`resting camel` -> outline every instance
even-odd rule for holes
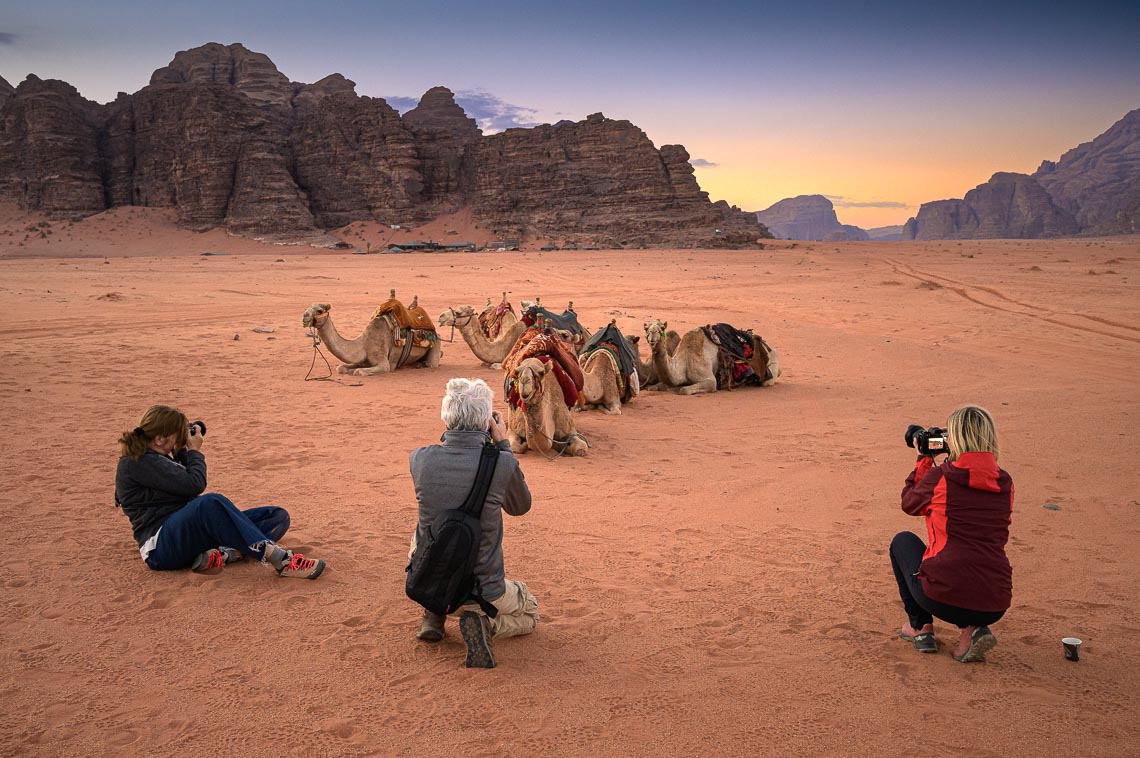
[[[640,355],[640,335],[626,337],[633,347],[638,356],[638,376],[641,389],[654,390],[662,389],[657,370],[653,362],[652,355],[649,361],[642,361]],[[674,330],[668,330],[665,335],[666,353],[669,357],[673,355],[680,341],[680,335]]]
[[[396,345],[392,327],[383,316],[374,316],[357,338],[351,340],[340,336],[330,317],[331,304],[315,304],[304,312],[302,322],[304,327],[315,328],[317,334],[334,356],[345,364],[337,367],[338,373],[365,376],[385,374],[401,367],[400,360],[405,352],[405,347]],[[414,346],[407,349],[407,357],[403,364],[419,367],[435,367],[440,363],[441,351],[439,340],[434,340],[429,348]],[[416,300],[411,307],[416,308]]]
[[[498,338],[493,341],[489,339],[480,326],[476,311],[473,306],[461,306],[444,312],[439,315],[438,323],[440,327],[453,326],[458,329],[474,355],[485,364],[493,368],[501,368],[502,362],[508,355],[520,336],[526,331],[527,325],[520,320],[507,325],[505,318]]]
[[[552,370],[552,363],[533,358],[527,358],[521,362],[515,372],[519,396],[525,406],[525,410],[509,404],[507,416],[508,437],[512,450],[518,455],[530,448],[549,458],[560,455],[585,456],[588,448],[586,441],[576,430],[571,414],[564,401],[561,387]]]
[[[578,356],[583,375],[583,387],[579,397],[579,403],[575,410],[581,411],[597,408],[610,415],[620,415],[622,404],[630,400],[640,392],[640,376],[622,376],[621,357],[612,351],[626,352],[616,346],[621,339],[631,348],[629,358],[636,358],[636,345],[624,336],[616,326],[616,320],[612,320],[596,336],[599,341]],[[633,368],[640,373],[636,367],[637,360]]]
[[[673,354],[667,354],[664,336],[668,322],[654,320],[644,325],[647,341],[652,351],[653,364],[663,387],[676,394],[687,395],[715,392],[717,388],[716,372],[719,359],[717,346],[698,328],[685,333]],[[756,357],[750,362],[761,380],[761,387],[774,384],[779,375],[778,357],[775,351],[764,347],[759,338],[753,336]],[[771,368],[771,378],[764,377]]]

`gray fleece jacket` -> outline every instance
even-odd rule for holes
[[[417,543],[423,544],[427,537],[427,529],[442,512],[461,506],[473,485],[479,462],[481,449],[488,436],[485,432],[463,431],[445,431],[441,444],[418,448],[410,454],[410,468],[418,503]],[[501,452],[481,516],[482,535],[475,570],[482,596],[490,602],[505,594],[502,542],[503,532],[502,511],[517,517],[527,513],[531,505],[531,495],[518,462],[506,440],[497,444]]]

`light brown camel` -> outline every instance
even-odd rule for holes
[[[520,363],[515,372],[519,396],[526,410],[509,405],[507,417],[508,437],[512,450],[518,455],[530,448],[549,458],[561,455],[584,456],[589,448],[587,442],[576,430],[572,417],[564,401],[560,385],[552,370],[552,363],[529,357]]]
[[[640,339],[640,334],[627,337],[638,357],[638,376],[641,389],[646,390],[662,390],[658,373],[651,356],[649,361],[641,360]],[[674,330],[668,330],[665,335],[666,354],[672,357],[680,341],[680,335]]]
[[[663,388],[675,393],[687,395],[717,391],[716,371],[718,364],[718,347],[697,327],[684,335],[672,355],[667,354],[664,337],[668,322],[653,320],[644,325],[647,341],[652,351],[653,363]],[[752,367],[761,378],[761,387],[774,384],[779,375],[778,355],[758,338],[753,336],[756,356],[751,362]],[[770,378],[765,378],[770,371]]]
[[[622,395],[618,375],[615,370],[613,361],[605,350],[597,350],[590,353],[581,364],[584,382],[579,401],[579,405],[574,409],[583,411],[597,408],[610,415],[621,415]]]
[[[304,312],[302,322],[304,327],[313,328],[332,354],[346,365],[337,366],[338,373],[362,376],[385,374],[399,367],[401,357],[405,352],[405,347],[396,345],[392,327],[384,316],[373,316],[359,337],[348,340],[339,334],[330,317],[331,304],[315,304]],[[405,366],[434,367],[439,364],[441,353],[439,341],[435,339],[429,348],[413,346],[408,349]]]
[[[458,329],[474,355],[486,365],[498,369],[527,327],[522,321],[516,321],[508,326],[505,321],[497,339],[490,340],[480,326],[477,314],[473,306],[461,306],[442,312],[438,318],[439,327],[453,326]]]

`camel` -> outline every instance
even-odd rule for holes
[[[582,411],[597,408],[609,415],[620,415],[623,402],[628,402],[640,392],[639,369],[635,366],[636,376],[624,377],[620,375],[619,359],[609,348],[598,345],[578,357],[583,375],[583,386],[576,411]],[[616,329],[616,320],[612,320],[598,335],[598,340],[604,340],[615,346],[618,340],[624,339],[634,355],[627,355],[628,359],[636,357],[636,346]]]
[[[508,326],[505,318],[498,338],[492,341],[488,338],[480,326],[476,311],[473,306],[462,306],[442,312],[439,317],[438,323],[440,327],[452,326],[459,331],[475,356],[486,365],[496,369],[501,368],[502,362],[528,327],[521,321],[515,321]]]
[[[641,389],[652,390],[656,391],[662,389],[658,373],[651,356],[650,361],[645,361],[640,358],[640,335],[633,335],[626,338],[632,345],[638,357],[638,376]],[[675,352],[681,336],[674,330],[668,330],[665,335],[666,354],[671,357]]]
[[[552,368],[553,364],[534,358],[527,358],[521,362],[515,372],[519,396],[526,408],[517,408],[509,404],[507,416],[508,438],[513,452],[521,454],[532,448],[549,459],[562,455],[585,456],[589,445],[576,430],[571,414],[564,401],[561,388]]]
[[[516,314],[507,299],[507,293],[503,292],[501,301],[498,306],[493,303],[491,298],[487,298],[487,303],[478,319],[480,326],[486,337],[490,340],[495,340],[503,329],[508,328],[519,320]],[[497,308],[502,305],[506,306],[493,333],[489,330],[489,326],[493,325]]]
[[[653,364],[663,387],[676,394],[691,395],[717,391],[716,373],[719,360],[719,348],[698,328],[687,332],[671,355],[666,353],[666,344],[662,337],[666,332],[667,322],[654,320],[644,325],[647,341],[652,351]],[[769,348],[758,338],[753,336],[756,354],[751,363],[757,375],[761,377],[761,386],[771,386],[779,376],[778,357],[775,350]],[[768,379],[769,368],[772,373]]]
[[[337,367],[337,373],[364,376],[382,375],[406,365],[418,367],[437,367],[440,361],[441,351],[439,340],[434,340],[429,348],[418,346],[398,346],[389,321],[383,316],[374,316],[356,339],[346,339],[339,334],[330,317],[331,304],[318,304],[312,306],[304,312],[302,322],[304,327],[315,329],[317,335],[326,345],[331,353],[345,364]],[[417,308],[418,298],[413,300],[412,309]],[[400,362],[406,351],[406,359]]]

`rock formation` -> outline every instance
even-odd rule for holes
[[[866,229],[866,231],[871,241],[897,241],[901,239],[903,225],[893,225],[889,226],[878,227]]]
[[[779,238],[801,240],[851,241],[870,239],[865,231],[856,226],[840,224],[831,201],[822,195],[802,195],[780,201],[763,211],[756,212],[757,218]]]
[[[68,84],[30,76],[15,89],[0,78],[0,197],[57,217],[81,217],[123,204],[175,208],[181,224],[196,231],[219,227],[261,238],[303,240],[357,220],[415,224],[467,205],[476,219],[498,235],[555,238],[586,244],[748,245],[768,234],[755,218],[723,203],[712,203],[698,185],[681,146],[655,147],[638,127],[595,114],[584,121],[484,136],[445,87],[430,88],[416,108],[401,116],[382,99],[358,96],[351,81],[335,73],[313,84],[291,83],[266,56],[237,45],[210,44],[176,54],[170,64],[154,72],[147,87],[102,106],[87,100]]]
[[[1140,113],[1140,108],[1129,113],[1100,136],[1065,153],[1058,162],[1044,161],[1033,175],[1000,172],[965,195],[962,200],[942,200],[923,204],[916,217],[909,220],[903,230],[902,239],[1046,238],[1079,234],[1100,235],[1140,232]]]
[[[686,151],[679,145],[665,145],[658,151],[645,134],[629,121],[609,119],[599,112],[580,122],[507,131],[487,137],[479,143],[475,161],[478,168],[471,196],[475,216],[515,237],[531,234],[558,235],[568,240],[598,245],[671,244],[687,238],[691,244],[719,246],[752,243],[763,230],[754,219],[722,202],[713,204],[698,186]]]

